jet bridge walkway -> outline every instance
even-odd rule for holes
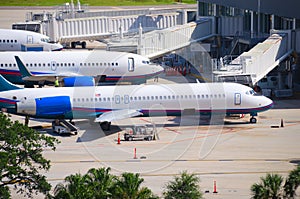
[[[213,18],[203,18],[203,19],[193,22],[168,28],[161,30],[157,30],[149,32],[142,34],[143,30],[140,26],[139,34],[137,35],[127,37],[111,39],[107,42],[107,50],[111,50],[126,51],[132,52],[148,57],[152,59],[182,48],[188,46],[193,43],[202,41],[209,38],[215,36],[214,23]]]
[[[247,84],[251,86],[255,85],[259,81],[289,56],[293,51],[291,44],[291,31],[273,31],[269,37],[263,42],[259,43],[247,52],[243,53],[239,56],[230,60],[222,59],[218,60],[214,59],[213,58],[214,76],[215,81],[234,81],[240,83]]]

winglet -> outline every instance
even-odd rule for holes
[[[1,74],[0,76],[0,92],[3,91],[8,91],[10,90],[23,89],[19,87],[6,80]]]
[[[18,67],[21,74],[22,78],[34,76],[32,74],[26,67],[23,63],[18,56],[15,56],[15,57],[17,64]]]

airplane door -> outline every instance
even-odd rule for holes
[[[51,61],[51,69],[52,71],[56,71],[57,66],[55,61]]]
[[[237,105],[241,105],[241,94],[239,93],[235,93],[234,98],[234,104]]]
[[[129,95],[124,95],[124,103],[127,104],[129,103]]]
[[[121,96],[117,95],[115,97],[115,102],[116,104],[120,104],[120,97]]]
[[[128,58],[128,70],[129,72],[133,72],[134,70],[134,58]]]
[[[31,35],[27,35],[27,43],[29,44],[33,44],[33,36]]]

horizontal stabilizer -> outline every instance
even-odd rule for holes
[[[125,119],[138,116],[143,115],[143,113],[137,110],[127,109],[123,110],[123,109],[121,110],[117,110],[104,113],[98,117],[96,118],[94,122],[111,122],[113,121]]]

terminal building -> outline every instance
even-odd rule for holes
[[[295,90],[299,90],[299,86],[297,86],[300,82],[299,74],[300,36],[300,14],[299,12],[300,2],[291,0],[282,1],[280,0],[257,0],[253,1],[241,0],[197,0],[198,19],[212,17],[214,21],[216,37],[211,42],[211,52],[214,75],[214,81],[233,81],[256,86],[258,90],[263,89],[266,95],[274,95],[278,97],[291,96]]]

